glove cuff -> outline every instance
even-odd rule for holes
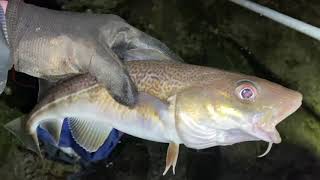
[[[16,35],[17,25],[17,21],[19,17],[18,11],[19,13],[19,8],[24,4],[23,0],[10,0],[8,3],[7,9],[6,12],[6,21],[8,33],[8,39],[10,47],[11,50],[13,46],[13,44],[12,43],[17,41],[13,40],[17,37]]]

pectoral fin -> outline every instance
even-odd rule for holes
[[[166,163],[166,167],[164,172],[163,174],[164,176],[172,165],[173,173],[174,175],[175,173],[175,169],[178,157],[179,151],[179,144],[171,143],[170,142],[167,152]]]
[[[167,101],[169,104],[169,109],[168,107],[169,113],[175,114],[176,108],[176,103],[177,95],[172,95],[174,96],[170,96],[167,100]]]
[[[108,124],[101,121],[89,120],[77,118],[71,117],[73,118],[68,118],[69,125],[71,132],[72,135],[75,141],[83,148],[87,151],[90,152],[96,152],[103,144],[108,137],[113,128]]]

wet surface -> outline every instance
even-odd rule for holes
[[[318,114],[319,106],[319,96],[315,95],[319,89],[319,43],[300,34],[262,18],[239,7],[219,0],[213,0],[196,2],[191,0],[184,1],[180,0],[167,2],[158,0],[150,1],[140,0],[133,3],[128,1],[98,0],[97,4],[75,0],[60,0],[68,10],[102,12],[111,12],[122,16],[132,24],[163,41],[189,63],[205,65],[233,71],[256,75],[272,80],[301,91],[307,97],[304,102],[314,113],[303,108],[281,124],[279,128],[284,141],[280,144],[274,146],[268,155],[262,158],[257,158],[267,147],[266,143],[251,142],[222,147],[216,147],[199,151],[181,147],[175,177],[170,170],[165,177],[161,175],[164,169],[167,145],[143,140],[128,136],[124,136],[109,159],[89,166],[72,165],[53,161],[46,161],[45,167],[41,166],[39,157],[17,146],[18,142],[8,133],[1,131],[1,161],[0,176],[8,179],[71,179],[158,180],[194,180],[198,179],[227,180],[239,179],[254,180],[267,180],[271,179],[288,180],[320,180],[320,128]],[[29,112],[36,102],[37,86],[36,79],[19,73],[15,78],[19,83],[13,82],[10,75],[10,94],[1,96],[2,124],[23,113]],[[314,24],[319,24],[319,12],[316,7],[320,7],[319,1],[287,1],[279,2],[271,0],[259,2],[285,13]],[[35,4],[56,9],[61,8],[54,2],[46,3],[34,0]]]

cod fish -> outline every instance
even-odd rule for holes
[[[159,61],[129,61],[126,65],[130,75],[137,87],[139,92],[138,101],[134,108],[130,108],[117,103],[110,95],[106,89],[91,76],[87,74],[75,76],[59,84],[50,90],[44,98],[40,101],[26,118],[21,125],[26,134],[30,135],[40,155],[41,154],[37,134],[37,126],[44,128],[54,137],[55,141],[59,142],[61,128],[64,118],[69,117],[68,121],[72,135],[75,141],[88,152],[95,152],[104,142],[113,128],[136,137],[152,141],[169,144],[167,152],[166,163],[164,174],[172,167],[174,174],[179,152],[179,145],[184,144],[187,148],[202,149],[217,146],[224,146],[247,141],[264,141],[270,143],[266,153],[270,150],[272,143],[281,143],[281,138],[275,126],[299,108],[302,102],[302,95],[298,92],[261,78],[205,67],[181,63],[175,63]]]

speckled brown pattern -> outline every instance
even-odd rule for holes
[[[193,86],[200,86],[205,88],[208,83],[212,85],[215,81],[223,79],[227,80],[226,76],[230,77],[231,73],[235,77],[244,75],[237,74],[224,71],[212,68],[187,64],[164,61],[153,61],[130,61],[126,63],[130,76],[140,92],[145,92],[158,98],[166,102],[169,97],[186,88]],[[53,108],[62,101],[67,104],[76,101],[76,99],[85,97],[91,101],[95,101],[96,104],[102,101],[102,104],[109,105],[112,103],[114,107],[124,107],[112,99],[103,87],[98,85],[96,79],[88,74],[84,74],[82,75],[78,75],[59,83],[47,93],[47,95],[40,101],[29,115],[28,119],[31,119],[39,113],[44,112],[49,108]],[[27,120],[27,128],[33,124],[33,120]],[[122,109],[124,114],[126,108]],[[80,92],[81,90],[81,94],[77,94]]]
[[[227,72],[209,68],[179,63],[175,63],[164,61],[130,61],[126,63],[129,73],[137,87],[139,91],[145,92],[158,98],[165,101],[172,95],[181,90],[188,87],[198,85],[204,85],[213,81],[224,77]],[[34,122],[34,117],[54,107],[59,104],[62,105],[67,105],[74,102],[79,98],[85,98],[91,101],[95,101],[96,104],[101,104],[101,108],[103,109],[111,104],[117,109],[122,111],[123,114],[129,109],[112,100],[111,96],[107,92],[103,87],[98,85],[96,79],[88,74],[84,74],[82,75],[78,75],[59,83],[54,87],[48,91],[47,95],[42,99],[39,102],[29,115],[26,121],[23,122],[23,126],[29,129]],[[146,116],[151,115],[153,110],[145,109],[139,111]]]
[[[188,87],[193,86],[210,84],[214,81],[225,77],[230,72],[222,71],[217,69],[187,64],[178,63],[174,63],[166,61],[131,61],[126,63],[130,75],[137,87],[139,91],[145,92],[157,97],[165,101],[172,95],[181,90]],[[82,74],[84,75],[79,75],[57,84],[54,88],[52,88],[42,100],[36,106],[31,114],[47,104],[55,100],[69,96],[82,90],[88,89],[97,84],[96,79],[88,74]],[[97,90],[96,88],[91,90]]]
[[[44,98],[40,100],[33,110],[30,114],[32,114],[40,108],[45,105],[57,99],[65,97],[84,89],[89,88],[97,84],[97,83],[96,79],[88,74],[81,74],[83,75],[78,75],[64,81],[60,82],[47,92]]]
[[[128,70],[131,77],[137,86],[139,91],[146,92],[163,100],[167,100],[167,98],[171,96],[177,92],[185,88],[192,86],[211,84],[215,80],[224,78],[231,72],[222,71],[217,69],[206,67],[187,64],[179,63],[172,63],[160,61],[132,61],[127,64]]]

